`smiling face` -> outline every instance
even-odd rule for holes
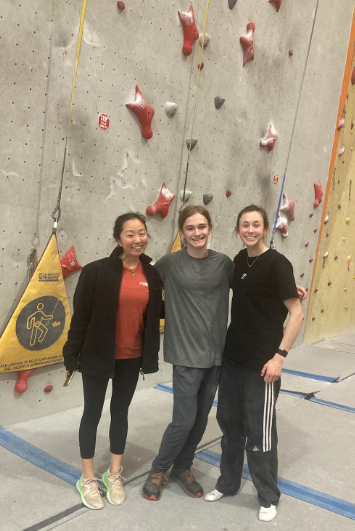
[[[208,223],[208,220],[201,214],[197,213],[187,218],[183,225],[181,232],[181,236],[185,239],[188,253],[190,251],[194,253],[198,252],[202,252],[207,250],[207,244],[208,238],[211,232],[211,228]]]
[[[263,238],[267,232],[267,228],[264,227],[264,221],[261,213],[256,211],[250,212],[245,212],[241,217],[239,221],[239,225],[236,229],[237,234],[239,234],[241,239],[246,246],[248,250],[257,251],[257,255],[258,253],[263,251],[264,247]]]
[[[143,253],[147,246],[148,242],[148,235],[145,227],[143,223],[138,219],[132,219],[127,221],[122,225],[122,230],[119,237],[116,241],[123,249],[122,260],[123,258],[130,259],[136,259]]]

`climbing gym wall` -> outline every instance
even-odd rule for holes
[[[253,202],[265,206],[273,225],[283,184],[283,193],[274,241],[277,249],[292,261],[297,282],[310,289],[324,202],[313,211],[314,182],[326,187],[339,101],[349,41],[354,4],[353,0],[342,0],[341,7],[331,0],[200,0],[167,2],[163,0],[99,0],[70,0],[60,3],[51,0],[15,1],[3,0],[0,20],[2,89],[0,93],[3,122],[0,133],[1,165],[1,205],[0,320],[3,328],[21,297],[32,267],[44,251],[53,226],[52,211],[57,205],[65,149],[61,213],[57,233],[60,256],[73,270],[108,254],[113,250],[112,227],[117,214],[131,209],[147,213],[150,238],[148,253],[155,260],[169,251],[176,236],[178,211],[186,202],[207,204],[214,222],[210,246],[233,257],[241,247],[234,233],[235,217],[241,208]],[[21,395],[15,392],[16,373],[0,374],[0,398],[9,406],[4,414],[8,422],[48,413],[81,403],[80,378],[63,391],[63,366],[59,364],[36,369],[29,379],[27,391]],[[64,281],[70,304],[80,271],[72,271]],[[170,379],[170,368],[161,363],[162,372],[147,380],[146,385]],[[84,2],[86,6],[80,55],[77,46]],[[71,105],[74,71],[77,76]],[[43,393],[48,384],[54,386],[50,393]]]
[[[355,327],[354,315],[355,309],[355,272],[354,265],[355,253],[354,206],[355,164],[354,150],[355,100],[355,24],[353,23],[349,45],[348,53],[335,130],[332,154],[325,196],[318,243],[317,254],[304,339],[308,343],[313,343],[327,337],[332,337],[354,331]]]

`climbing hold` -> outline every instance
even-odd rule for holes
[[[309,217],[312,218],[314,214],[313,212],[309,214]]]
[[[350,217],[349,217],[345,219],[346,224],[348,225],[350,222]]]
[[[347,266],[349,272],[350,268],[351,256],[348,256],[347,259]]]
[[[315,321],[316,318],[315,319],[313,316],[312,321]]]
[[[197,139],[188,139],[187,138],[186,143],[187,148],[191,150],[192,151],[196,145],[198,141]]]
[[[160,192],[159,196],[155,202],[147,207],[146,210],[147,215],[152,216],[158,212],[163,219],[167,216],[169,209],[171,203],[176,196],[170,192],[163,182]]]
[[[238,0],[228,0],[228,5],[230,10],[232,10],[235,6]]]
[[[318,229],[317,228],[312,231],[315,233],[316,233]]]
[[[206,33],[205,32],[204,43],[203,48],[205,49],[208,45],[210,41],[211,37]],[[199,44],[201,48],[202,46],[203,34],[200,34],[199,37]]]
[[[303,278],[304,277],[304,273],[300,274],[300,277]]]
[[[273,183],[276,184],[278,183],[278,175],[275,174],[273,178]]]
[[[347,289],[347,288],[345,287],[343,288],[346,293]]]
[[[175,116],[176,112],[177,112],[178,108],[177,104],[173,102],[166,102],[165,107],[165,112],[167,115],[167,116],[171,118],[171,117]]]
[[[342,145],[338,153],[338,157],[341,157],[345,151],[345,147],[346,146]]]
[[[320,203],[322,200],[323,195],[321,181],[319,180],[317,184],[315,182],[314,184],[315,196],[315,200],[313,204],[314,209],[315,208],[318,207]]]
[[[338,205],[338,209],[341,209],[341,204],[339,201]]]
[[[310,258],[309,261],[309,263],[312,263],[313,262],[313,258]]]
[[[328,286],[329,286],[333,283],[330,282],[328,282]]]
[[[309,242],[306,242],[305,245],[306,249],[309,245]]]
[[[225,99],[217,96],[214,99],[215,108],[217,109],[217,110],[221,108],[225,101]]]
[[[123,10],[125,9],[125,5],[124,2],[123,2],[119,0],[118,2],[117,0],[117,6],[119,10]]]
[[[204,63],[202,62],[198,64],[198,69],[201,70],[204,68]]]
[[[192,47],[195,41],[199,39],[199,34],[197,29],[192,5],[191,4],[187,12],[182,12],[178,11],[179,16],[183,29],[184,37],[184,41],[182,49],[182,53],[186,56],[191,55],[192,51]]]
[[[317,293],[318,291],[317,287],[314,291],[314,293]]]
[[[68,276],[69,274],[75,271],[80,270],[83,268],[78,262],[77,258],[76,257],[74,246],[71,246],[70,248],[60,259],[63,277],[64,281]]]
[[[29,369],[31,370],[27,370],[19,371],[17,373],[17,377],[16,381],[15,388],[14,388],[17,393],[23,393],[27,390],[28,386],[28,380],[34,371],[34,369]]]
[[[251,22],[247,24],[247,32],[246,36],[241,36],[240,38],[240,42],[243,48],[243,68],[250,60],[251,62],[254,58],[254,54],[253,43],[254,39],[255,23]]]
[[[276,225],[276,230],[278,230],[283,238],[287,238],[288,236],[288,221],[286,217],[282,215],[279,214],[278,219]]]
[[[308,292],[309,290],[308,286],[306,289],[305,287],[305,291]]]
[[[329,221],[330,216],[329,211],[325,217],[324,222],[324,224],[327,224]]]
[[[329,236],[328,232],[326,235],[326,238],[330,237]]]
[[[324,311],[324,309],[321,309],[321,313],[325,312]]]
[[[347,238],[343,237],[343,241],[347,240],[345,239]]]
[[[327,251],[323,256],[323,269],[325,265],[325,261],[326,259],[329,255],[329,254]]]
[[[232,194],[232,193],[228,188],[226,191],[226,197],[229,198]]]
[[[281,211],[289,215],[291,221],[294,221],[295,219],[294,211],[295,205],[294,201],[288,199],[286,195],[287,194],[283,194],[283,201],[279,211]]]
[[[344,309],[347,310],[348,308],[347,304],[346,306],[345,304]]]
[[[354,120],[351,120],[351,130],[353,130],[355,124]]]
[[[342,129],[344,125],[345,121],[345,109],[341,118],[337,127],[337,129],[338,131]]]
[[[352,85],[354,85],[355,83],[355,66],[352,71],[351,80]]]
[[[213,195],[211,194],[203,194],[203,201],[204,205],[206,205],[210,203],[213,198]]]
[[[185,194],[183,189],[182,191],[181,189],[180,195],[180,199],[185,203],[189,200],[192,194],[192,191],[190,190],[185,190]]]
[[[290,50],[289,53],[289,57],[291,57],[295,54],[292,53],[294,52]]]
[[[53,387],[52,385],[48,385],[44,388],[44,392],[47,393],[51,392],[53,388]]]
[[[271,122],[267,135],[262,139],[261,138],[259,145],[262,147],[267,147],[267,148],[269,152],[273,150],[278,136],[278,134],[275,128]]]
[[[282,0],[269,0],[269,3],[275,3],[275,7],[277,12],[278,12],[281,6]]]
[[[126,103],[126,106],[136,115],[140,122],[142,129],[142,135],[144,139],[149,139],[153,136],[153,132],[151,128],[151,124],[153,117],[155,113],[154,109],[148,105],[143,96],[138,86],[136,84],[135,91],[135,99],[134,103]]]
[[[337,254],[335,257],[334,255],[334,260],[337,260],[338,258]]]

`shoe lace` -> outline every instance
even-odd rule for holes
[[[85,487],[90,495],[93,496],[97,495],[100,496],[100,491],[102,490],[97,482],[100,481],[98,478],[92,477],[93,478],[88,478],[83,480],[83,485],[81,486]]]
[[[190,469],[189,469],[185,471],[185,476],[189,483],[195,482],[196,481]]]
[[[111,487],[112,490],[121,490],[122,488],[122,480],[126,481],[125,480],[121,474],[123,467],[121,466],[118,471],[117,473],[109,473],[108,476],[112,482]]]
[[[161,472],[156,473],[152,474],[152,483],[159,485],[161,482],[163,485],[167,484],[168,480],[165,474]]]

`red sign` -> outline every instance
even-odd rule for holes
[[[278,182],[278,175],[275,174],[273,178],[274,185],[275,184],[279,183]]]
[[[101,114],[99,117],[99,124],[100,128],[104,130],[108,129],[110,121],[108,116],[105,114]]]

